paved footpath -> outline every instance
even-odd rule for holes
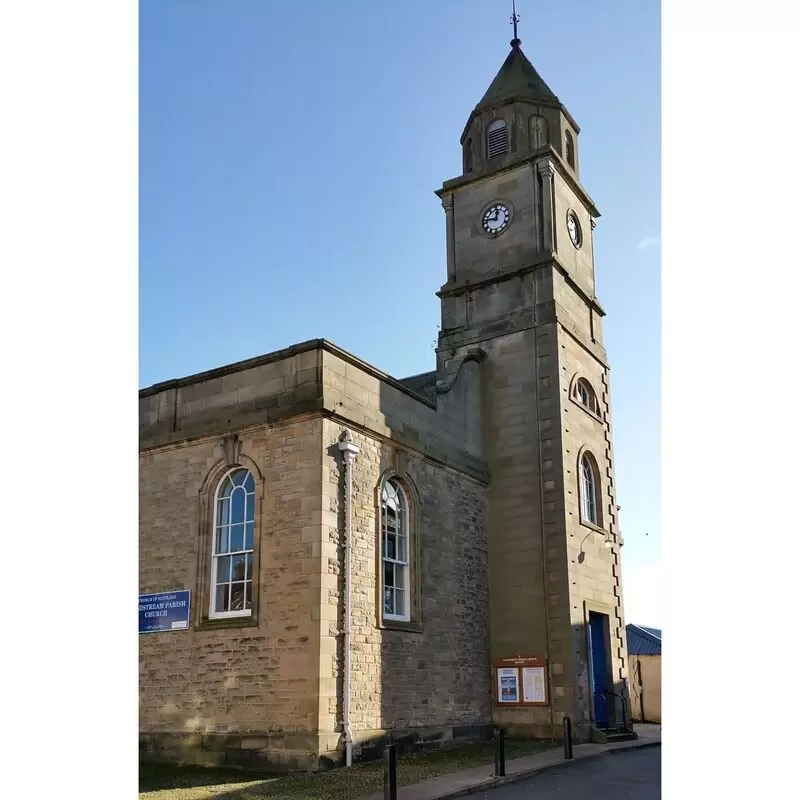
[[[540,773],[556,769],[560,772],[574,767],[582,762],[622,750],[633,750],[659,745],[661,741],[661,725],[634,725],[639,737],[637,741],[605,745],[597,744],[587,744],[575,745],[573,749],[574,758],[570,761],[564,759],[563,746],[542,753],[506,761],[506,776],[502,778],[493,778],[493,765],[486,765],[453,773],[398,789],[398,800],[443,800],[489,790],[510,783],[520,781]],[[360,797],[359,800],[383,800],[383,792]]]

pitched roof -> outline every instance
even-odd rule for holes
[[[536,102],[559,103],[557,96],[553,93],[525,55],[519,45],[519,40],[515,39],[512,43],[512,49],[483,97],[476,107],[475,111],[490,107],[512,98],[521,98],[531,100]]]
[[[435,390],[436,384],[437,373],[436,370],[401,379],[397,381],[407,388],[421,395],[436,403],[436,394]]]
[[[627,646],[629,655],[661,655],[662,649],[661,629],[647,628],[629,623],[626,627]]]

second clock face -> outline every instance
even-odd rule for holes
[[[580,248],[582,241],[582,234],[580,225],[574,212],[569,211],[567,215],[567,227],[570,238],[573,244],[576,248]]]
[[[484,213],[482,219],[482,226],[487,235],[496,236],[502,233],[509,226],[511,214],[508,207],[501,203],[495,203],[488,208]]]

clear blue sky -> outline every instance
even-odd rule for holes
[[[261,0],[140,0],[140,384],[144,386],[261,354],[322,336],[399,378],[432,369],[440,303],[434,293],[446,279],[444,214],[433,190],[462,171],[459,138],[468,115],[508,55],[511,0],[405,0],[401,3],[354,0],[309,0],[298,4]],[[613,424],[622,533],[628,621],[659,626],[660,443],[660,3],[650,0],[518,0],[522,49],[578,122],[582,182],[602,212],[595,235],[598,295],[607,312],[604,330],[612,368]]]

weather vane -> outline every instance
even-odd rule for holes
[[[512,0],[512,15],[510,21],[513,27],[514,38],[511,45],[517,45],[521,42],[518,37],[518,31],[517,26],[520,18],[516,11],[515,0]]]

